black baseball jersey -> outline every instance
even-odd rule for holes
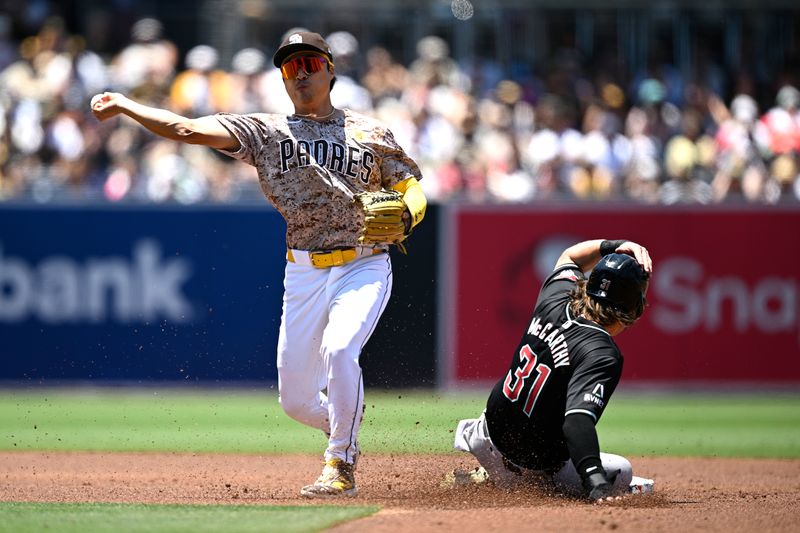
[[[507,459],[518,466],[538,470],[555,468],[570,457],[561,427],[567,414],[584,413],[598,421],[621,376],[623,358],[613,339],[603,328],[585,318],[573,316],[568,304],[568,295],[583,274],[575,263],[558,266],[544,283],[535,307],[532,319],[511,361],[509,370],[494,387],[487,402],[486,419],[490,437],[497,448]]]

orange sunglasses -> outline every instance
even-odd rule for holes
[[[298,73],[301,69],[308,74],[313,74],[323,69],[329,62],[326,58],[318,55],[305,55],[292,58],[283,63],[280,68],[283,78],[288,80],[296,78]]]

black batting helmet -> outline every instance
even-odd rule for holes
[[[586,286],[586,293],[602,303],[626,313],[632,314],[637,317],[641,315],[644,309],[646,292],[648,284],[649,276],[633,257],[625,254],[612,253],[603,257],[592,271]]]

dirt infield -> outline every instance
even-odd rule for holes
[[[568,531],[797,531],[800,523],[800,460],[742,460],[711,458],[633,458],[635,473],[656,479],[656,494],[630,497],[610,506],[592,505],[552,495],[533,493],[505,493],[486,486],[455,489],[439,486],[446,472],[455,468],[468,468],[475,465],[466,455],[365,455],[358,466],[359,497],[335,501],[343,505],[377,504],[383,508],[378,514],[333,529],[344,532],[448,531],[471,532],[511,530]],[[0,501],[107,502],[304,505],[314,503],[299,496],[299,487],[315,479],[322,465],[319,459],[307,456],[249,456],[194,454],[117,454],[0,452]]]

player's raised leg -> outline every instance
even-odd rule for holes
[[[287,415],[302,423],[329,433],[328,402],[326,397],[321,391],[326,387],[326,373],[320,351],[324,329],[327,323],[328,300],[325,296],[325,287],[329,274],[329,270],[288,263],[286,269],[282,320],[279,334],[277,360],[280,403]]]

